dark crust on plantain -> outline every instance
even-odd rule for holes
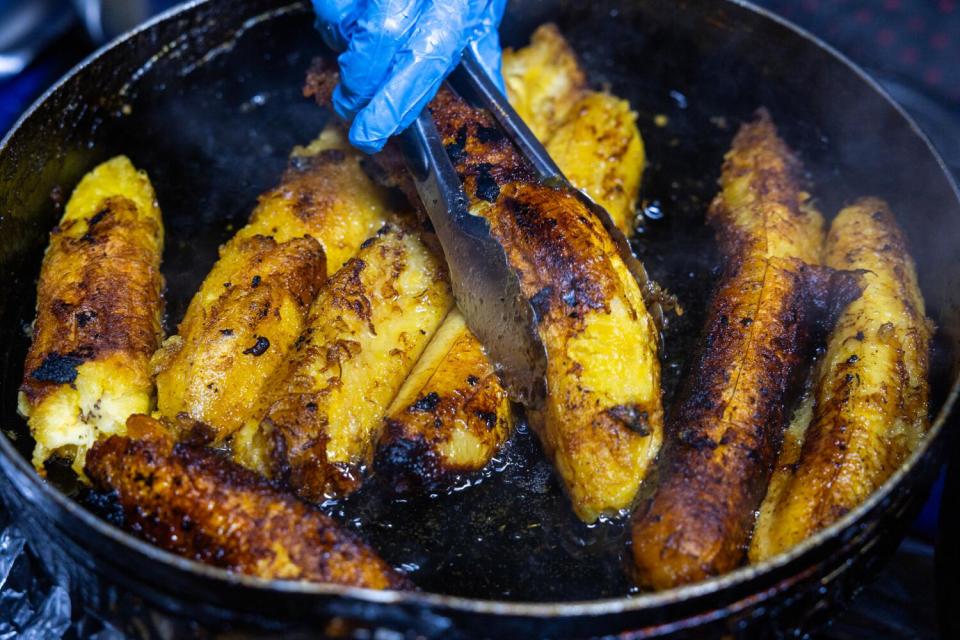
[[[77,374],[76,368],[85,362],[99,360],[117,352],[143,359],[143,366],[159,345],[161,337],[162,280],[156,238],[161,232],[156,222],[138,216],[134,202],[122,196],[114,196],[104,200],[99,210],[87,220],[71,220],[54,228],[39,280],[37,314],[32,344],[27,356],[21,389],[30,403],[36,405],[61,384],[72,383]],[[71,237],[72,227],[86,223],[89,229],[81,237]]]
[[[707,218],[716,230],[726,267],[710,303],[703,339],[669,418],[654,491],[640,505],[633,518],[632,533],[636,578],[642,587],[663,589],[731,571],[742,562],[758,508],[766,491],[794,395],[814,345],[842,307],[859,293],[854,276],[807,264],[798,258],[766,256],[766,234],[804,234],[798,162],[777,135],[767,113],[761,112],[756,122],[743,126],[724,165],[723,185],[750,172],[750,190],[760,207],[774,205],[786,207],[786,221],[757,224],[761,231],[738,228],[721,195],[715,199]]]
[[[551,313],[562,322],[573,324],[586,312],[605,308],[619,282],[608,259],[598,259],[597,252],[608,238],[602,227],[573,194],[541,185],[510,141],[502,134],[489,114],[471,107],[448,90],[442,90],[430,105],[446,149],[471,199],[490,202],[493,210],[484,216],[490,221],[492,232],[506,249],[510,263],[519,271],[524,292],[533,302],[539,321]]]
[[[493,233],[507,249],[509,262],[520,271],[524,292],[537,307],[539,320],[552,310],[559,317],[568,316],[574,324],[584,312],[605,307],[617,279],[608,260],[596,260],[599,242],[610,243],[602,226],[573,194],[541,185],[527,163],[501,131],[490,114],[471,106],[444,87],[429,105],[445,147],[471,200],[490,202],[496,212],[487,215]],[[320,105],[329,105],[331,69],[323,59],[316,59],[308,73],[303,94],[314,97]],[[405,194],[402,165],[395,154],[387,151],[381,161]],[[410,202],[419,203],[414,196]]]
[[[812,355],[811,344],[819,314],[810,290],[826,283],[811,273],[817,269],[798,262],[792,269],[780,268],[781,295],[769,301],[764,313],[784,320],[769,326],[764,335],[753,335],[752,325],[736,314],[737,298],[744,284],[736,272],[726,274],[714,296],[699,353],[667,423],[656,488],[652,497],[639,506],[633,522],[634,553],[644,557],[637,578],[643,587],[666,588],[665,580],[687,583],[728,572],[740,564],[754,523],[755,511],[764,497],[788,416],[787,412],[806,363]],[[730,387],[731,363],[738,361],[749,349],[756,361],[739,373],[739,400],[756,408],[751,420],[732,424],[721,419],[729,404],[721,400]],[[664,570],[653,565],[670,565],[671,578],[658,577]]]
[[[509,415],[498,415],[498,408],[505,398],[506,393],[495,373],[490,372],[481,379],[470,379],[461,387],[442,395],[433,392],[423,395],[396,415],[386,421],[379,443],[374,463],[377,476],[385,480],[382,485],[399,495],[442,490],[450,487],[463,476],[480,471],[483,466],[451,464],[443,458],[437,448],[451,438],[451,424],[459,420],[472,431],[472,435],[495,452],[509,432]]]
[[[115,435],[95,445],[87,457],[86,472],[98,490],[115,492],[122,507],[125,526],[140,538],[178,555],[236,572],[260,577],[325,582],[372,588],[411,588],[407,579],[392,569],[353,533],[345,530],[323,512],[277,490],[272,484],[209,449],[188,443],[174,443],[172,439],[155,433],[136,439]],[[138,416],[131,421],[153,421],[148,417]],[[131,424],[131,432],[140,429]]]

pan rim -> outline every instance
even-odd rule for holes
[[[756,565],[747,565],[704,581],[659,592],[591,600],[536,602],[471,598],[426,592],[381,591],[339,585],[266,579],[236,574],[175,555],[139,539],[92,514],[71,498],[43,480],[7,437],[0,438],[0,469],[11,479],[14,489],[28,501],[41,508],[49,504],[79,521],[108,544],[120,544],[137,554],[191,576],[220,581],[253,590],[304,596],[339,596],[376,604],[405,604],[441,608],[468,613],[511,616],[520,618],[601,616],[645,610],[697,599],[743,584],[797,561],[861,519],[886,499],[944,434],[945,424],[951,415],[960,392],[960,375],[952,381],[948,393],[921,445],[886,481],[863,502],[834,523],[786,551]],[[725,0],[730,4],[769,20],[822,50],[852,73],[892,108],[925,146],[939,168],[960,208],[960,189],[939,153],[913,119],[878,82],[842,53],[799,26],[747,0]],[[192,0],[164,12],[102,46],[75,66],[36,100],[0,141],[0,156],[6,151],[17,132],[63,86],[108,52],[137,35],[216,0]],[[261,15],[307,7],[304,1],[296,0]],[[77,534],[66,532],[74,540]]]

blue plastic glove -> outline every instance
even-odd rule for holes
[[[341,81],[333,93],[333,107],[339,116],[352,123],[348,137],[353,145],[368,153],[379,151],[390,137],[408,127],[436,93],[444,79],[458,65],[462,49],[471,46],[492,78],[503,88],[503,82],[500,70],[501,50],[497,31],[507,0],[313,0],[318,27],[329,45],[342,53],[339,58]]]

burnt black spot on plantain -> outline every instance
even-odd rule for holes
[[[250,347],[242,352],[243,354],[257,356],[263,355],[268,349],[270,345],[269,339],[264,336],[257,336],[255,343]]]
[[[492,430],[496,425],[497,421],[497,417],[495,413],[481,410],[475,411],[475,415],[484,422],[488,430]]]
[[[622,425],[634,432],[644,436],[650,435],[649,424],[649,416],[646,410],[641,410],[637,405],[618,405],[610,408],[606,412],[609,416]]]
[[[78,327],[83,328],[92,320],[96,317],[96,313],[92,311],[81,311],[76,314],[76,320]]]
[[[431,392],[419,399],[410,406],[410,411],[415,412],[431,412],[436,408],[439,403],[440,399],[439,395],[435,392]]]
[[[42,382],[50,382],[58,384],[65,384],[74,382],[78,374],[77,369],[84,361],[82,358],[70,355],[62,355],[53,351],[47,355],[39,367],[29,374],[32,379]]]
[[[480,163],[477,167],[475,195],[479,199],[492,203],[495,203],[500,194],[500,188],[493,176],[491,174],[492,165],[488,163]]]

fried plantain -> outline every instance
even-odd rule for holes
[[[418,364],[412,378],[431,376],[428,380],[408,381],[388,412],[388,422],[377,457],[378,474],[390,478],[385,484],[400,492],[446,489],[463,475],[483,469],[509,435],[512,419],[509,402],[481,347],[457,311],[451,313]],[[589,90],[575,55],[554,25],[540,26],[526,48],[505,51],[503,69],[511,102],[521,110],[570,181],[608,209],[616,224],[626,233],[632,232],[639,186],[644,164],[644,147],[628,104],[609,94]],[[434,409],[423,410],[432,398],[437,399]]]
[[[242,238],[256,235],[271,236],[278,242],[309,235],[320,242],[326,255],[327,274],[332,274],[359,251],[360,245],[400,213],[388,191],[369,178],[362,168],[365,156],[351,146],[339,124],[331,123],[326,126],[318,137],[307,146],[296,148],[291,155],[290,162],[279,186],[261,196],[248,224],[236,234]]]
[[[791,446],[784,448],[761,509],[749,554],[751,562],[759,562],[789,548],[851,511],[879,487],[916,448],[928,428],[928,370],[932,324],[924,315],[924,303],[904,237],[885,201],[865,197],[840,212],[830,228],[824,260],[832,268],[861,272],[863,295],[847,307],[829,338],[826,352],[817,370],[814,415],[800,420]]]
[[[242,455],[250,466],[259,467],[276,478],[290,483],[302,497],[314,501],[356,490],[372,460],[385,412],[453,303],[444,263],[415,234],[387,225],[329,280],[312,306],[307,326],[263,398],[264,418],[257,430],[241,434],[241,446],[249,450]]]
[[[636,124],[636,115],[627,102],[609,94],[591,91],[586,93],[574,106],[570,115],[548,140],[546,148],[573,186],[584,191],[607,211],[618,228],[629,238],[635,231],[639,190],[645,163],[645,149]]]
[[[607,210],[616,225],[628,236],[634,232],[637,200],[645,163],[645,148],[636,123],[637,117],[627,102],[608,93],[590,90],[576,56],[555,25],[546,23],[535,31],[528,46],[515,51],[508,49],[504,51],[503,72],[510,101],[573,185],[582,190]]]
[[[163,225],[153,188],[146,174],[139,171],[122,155],[100,165],[83,177],[71,196],[59,225],[52,230],[38,281],[37,314],[19,395],[19,412],[26,417],[36,443],[32,463],[42,474],[44,462],[54,454],[73,460],[73,468],[81,474],[87,449],[100,437],[123,432],[128,415],[150,411],[153,399],[149,360],[162,338],[162,277],[159,269],[163,245]]]
[[[319,510],[277,490],[273,485],[214,451],[191,443],[175,443],[159,422],[147,416],[135,415],[129,420],[129,437],[113,436],[97,444],[87,456],[86,472],[98,490],[115,492],[123,513],[124,527],[149,542],[172,553],[239,573],[270,579],[314,581],[378,589],[402,589],[412,587],[406,577],[390,568],[368,545]]]
[[[250,220],[221,251],[220,258],[193,299],[179,328],[179,335],[169,339],[155,359],[160,414],[171,421],[200,422],[212,427],[218,442],[263,416],[254,415],[265,383],[304,328],[307,311],[327,273],[332,273],[359,250],[360,244],[398,214],[386,189],[376,185],[360,167],[364,156],[349,145],[339,125],[329,124],[310,145],[295,149],[279,186],[261,196]]]
[[[582,96],[587,86],[586,77],[573,50],[564,38],[556,25],[548,23],[538,27],[531,37],[530,44],[517,50],[506,48],[503,54],[502,72],[510,103],[538,139],[544,142],[565,122],[573,106]]]
[[[824,223],[799,186],[799,163],[777,133],[768,113],[762,111],[755,121],[742,126],[724,160],[720,191],[708,213],[708,222],[715,228],[726,267],[710,303],[703,340],[671,414],[654,492],[639,505],[632,523],[632,549],[639,585],[661,590],[730,571],[742,561],[757,510],[763,497],[786,422],[786,409],[809,356],[819,313],[832,279],[818,266]]]
[[[156,376],[158,413],[166,420],[189,427],[196,421],[212,429],[214,440],[217,444],[240,428],[253,416],[267,380],[283,360],[287,351],[303,330],[307,311],[325,277],[325,258],[321,246],[311,237],[296,238],[280,243],[269,237],[256,235],[234,238],[221,248],[219,259],[192,300],[175,336],[168,338],[151,362]]]
[[[495,238],[504,246],[509,261],[520,277],[521,289],[536,310],[539,334],[547,351],[546,399],[530,410],[530,418],[569,493],[576,513],[587,522],[603,514],[613,514],[629,507],[660,444],[662,424],[658,331],[644,304],[639,287],[601,223],[573,193],[540,185],[528,166],[486,113],[471,107],[448,91],[442,91],[430,106],[443,142],[463,181],[473,214],[485,217]]]
[[[378,445],[375,467],[378,475],[388,479],[384,484],[398,493],[447,489],[464,475],[483,469],[511,434],[512,418],[510,402],[493,366],[477,339],[468,328],[461,313],[454,308],[435,334],[386,412],[386,424]]]

